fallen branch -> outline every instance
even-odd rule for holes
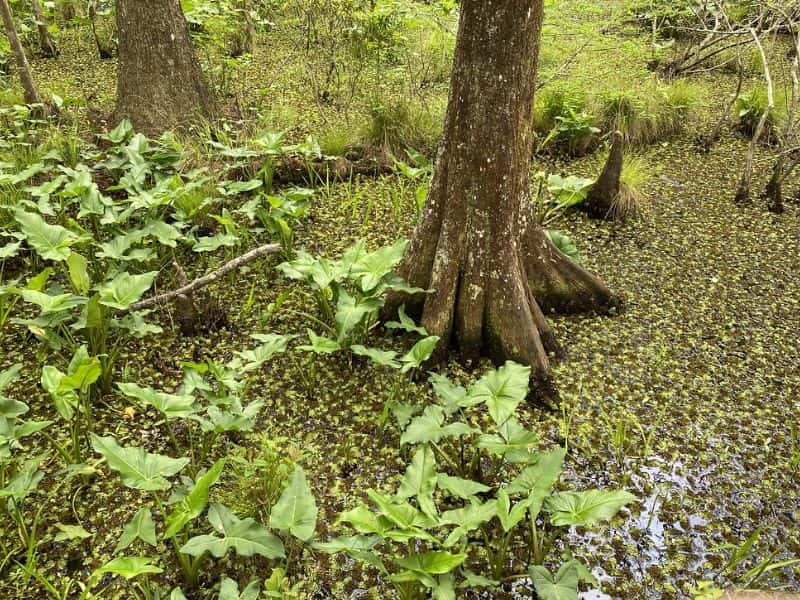
[[[257,248],[226,263],[219,268],[182,286],[176,290],[162,294],[137,302],[130,306],[129,311],[137,311],[152,307],[158,304],[170,301],[181,296],[190,296],[193,291],[208,285],[226,274],[239,268],[263,256],[279,252],[282,247],[278,244],[269,244]]]

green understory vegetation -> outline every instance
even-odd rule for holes
[[[577,598],[578,590],[598,589],[599,598],[715,598],[729,586],[800,590],[800,347],[800,182],[795,175],[785,183],[786,211],[773,216],[756,200],[744,206],[732,202],[749,140],[766,106],[759,61],[748,54],[744,89],[712,151],[700,153],[695,139],[714,124],[738,78],[728,67],[686,78],[664,79],[652,65],[677,51],[640,22],[655,15],[665,36],[684,18],[671,3],[548,1],[534,119],[533,190],[536,214],[557,246],[624,296],[625,310],[612,317],[549,317],[569,356],[553,368],[562,404],[550,407],[528,402],[529,368],[514,363],[462,366],[455,359],[427,368],[439,341],[401,310],[395,322],[378,318],[388,293],[409,288],[394,272],[425,202],[446,107],[458,12],[457,2],[314,0],[257,3],[254,52],[231,58],[238,3],[197,1],[182,3],[202,66],[224,110],[221,118],[154,139],[138,133],[128,121],[113,119],[116,59],[99,59],[87,16],[63,17],[65,2],[45,7],[59,50],[58,58],[31,57],[34,77],[59,112],[43,117],[24,104],[11,67],[0,88],[0,598],[253,599],[262,598]],[[580,209],[605,161],[611,134],[619,130],[627,143],[617,207],[625,220],[593,222]],[[276,247],[189,296],[195,319],[188,323],[185,304],[169,301],[139,311],[136,305],[268,243]],[[788,66],[776,75],[778,101],[756,153],[754,189],[763,189],[788,115]],[[114,38],[111,7],[99,5],[95,28],[103,40]],[[20,17],[25,46],[36,46],[35,25]],[[767,51],[785,55],[785,40],[776,35]]]

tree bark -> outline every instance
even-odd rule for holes
[[[114,57],[115,49],[112,35],[106,42],[102,40],[97,30],[97,11],[95,1],[90,1],[88,5],[88,15],[91,29],[95,44],[98,51],[98,55],[101,60],[106,60]]]
[[[402,302],[430,333],[441,337],[439,353],[456,348],[467,361],[485,354],[497,363],[511,359],[532,366],[532,390],[545,398],[555,396],[547,352],[562,353],[547,322],[543,311],[606,311],[620,303],[607,287],[556,249],[534,219],[530,188],[530,165],[532,149],[532,110],[543,13],[543,0],[463,0],[446,120],[429,197],[398,272],[411,284],[434,292],[410,297],[399,293],[389,297],[384,314],[389,317]]]
[[[238,0],[235,4],[235,9],[240,16],[241,20],[241,25],[234,33],[231,43],[230,53],[230,57],[237,58],[245,54],[252,54],[254,49],[255,27],[249,9],[247,0]]]
[[[14,58],[23,89],[25,104],[41,104],[42,102],[38,90],[34,81],[30,67],[22,45],[19,39],[11,10],[7,0],[0,0],[0,15],[3,21],[6,33]]]
[[[179,0],[117,0],[118,53],[119,57],[117,88],[117,117],[130,119],[136,129],[149,135],[157,135],[167,130],[185,126],[198,116],[210,116],[212,109],[212,98],[191,45],[187,24]]]
[[[775,214],[782,214],[784,211],[782,186],[784,173],[785,157],[781,156],[774,166],[771,176],[766,187],[764,195],[767,200],[767,207],[769,211]]]
[[[622,171],[624,162],[623,135],[618,130],[614,135],[608,158],[600,175],[589,191],[585,204],[587,212],[591,217],[599,219],[609,219],[614,217],[614,207],[620,193]]]
[[[40,49],[44,57],[54,58],[58,56],[58,50],[48,28],[39,0],[31,0],[32,9],[36,23],[39,39]]]

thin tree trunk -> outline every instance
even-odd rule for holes
[[[209,116],[212,111],[212,98],[193,50],[186,22],[179,0],[117,0],[118,53],[119,57],[117,88],[117,116],[129,118],[137,130],[154,135],[186,125],[199,116]]]
[[[102,42],[97,30],[97,14],[96,5],[94,0],[88,3],[88,14],[93,37],[98,53],[99,58],[102,60],[113,58],[114,54],[114,48],[113,39],[109,39],[107,43]]]
[[[45,57],[54,58],[58,56],[58,50],[48,28],[39,0],[31,0],[32,9],[36,22],[39,39],[40,48],[42,53]]]
[[[767,88],[768,103],[759,121],[749,146],[746,158],[744,170],[735,196],[736,201],[740,203],[750,200],[750,192],[752,180],[753,165],[757,146],[761,139],[765,131],[770,116],[775,107],[773,82],[767,57],[760,39],[755,29],[750,29],[751,34],[759,51],[762,62]]]
[[[236,58],[246,54],[253,54],[255,34],[255,28],[248,6],[247,0],[238,0],[236,3],[236,10],[241,14],[241,26],[234,32],[234,36],[231,45],[230,56]]]
[[[398,293],[387,300],[386,317],[403,302],[431,334],[441,336],[439,355],[448,348],[458,349],[465,360],[485,355],[497,362],[513,360],[532,366],[532,390],[545,398],[556,395],[550,374],[548,352],[561,353],[543,311],[604,311],[620,303],[601,282],[555,249],[534,217],[530,193],[530,164],[532,149],[532,110],[543,13],[543,0],[463,0],[444,134],[428,199],[399,271],[414,286],[433,290],[429,295],[409,297]]]
[[[797,23],[793,22],[790,16],[786,15],[789,30],[794,37],[793,47],[795,52],[793,57],[791,70],[792,88],[791,98],[786,118],[786,125],[781,137],[782,144],[789,147],[797,138],[797,126],[796,119],[800,103],[800,34]],[[772,173],[764,194],[767,199],[767,207],[770,212],[780,214],[784,212],[783,195],[783,183],[795,168],[797,163],[796,150],[785,150],[778,158],[773,167]]]
[[[21,43],[19,39],[11,10],[7,0],[0,0],[0,12],[4,25],[8,41],[15,59],[17,69],[23,89],[24,97],[26,104],[41,104],[42,102],[31,72],[30,66]]]
[[[71,0],[63,0],[61,4],[61,15],[63,20],[67,23],[72,22],[75,18],[79,16],[78,9],[76,3]]]
[[[702,151],[708,153],[719,140],[721,136],[723,127],[730,119],[732,109],[735,104],[741,95],[744,79],[745,70],[740,50],[737,49],[738,54],[737,59],[737,85],[732,95],[725,104],[722,114],[709,134],[698,139],[698,145]]]

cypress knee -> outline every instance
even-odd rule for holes
[[[590,190],[585,203],[586,212],[592,217],[598,219],[609,219],[613,216],[615,204],[620,194],[621,178],[624,160],[624,143],[622,133],[618,131],[614,133],[610,153],[600,176]]]

